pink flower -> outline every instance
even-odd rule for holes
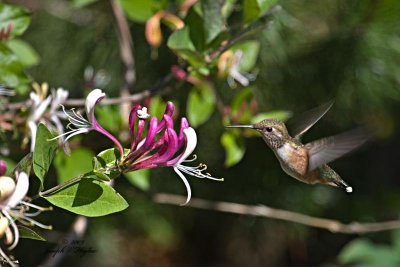
[[[172,167],[185,184],[187,191],[187,199],[184,204],[188,203],[191,197],[191,188],[186,178],[183,173],[200,178],[204,178],[221,181],[222,179],[212,177],[209,173],[203,173],[208,167],[203,164],[193,167],[183,165],[182,163],[187,162],[194,161],[196,157],[190,160],[187,160],[194,150],[197,144],[197,136],[195,130],[190,127],[186,118],[181,119],[179,134],[174,130],[174,124],[171,118],[174,110],[174,106],[172,102],[168,102],[162,119],[160,122],[153,116],[148,123],[147,135],[143,135],[144,130],[148,116],[144,116],[145,107],[135,106],[130,113],[129,124],[131,132],[131,145],[130,150],[121,163],[124,172],[134,171],[141,169],[161,167]]]
[[[186,118],[181,118],[180,128],[178,134],[174,129],[174,124],[172,117],[174,110],[174,104],[168,101],[163,117],[160,121],[155,117],[150,118],[146,107],[142,107],[138,105],[132,108],[129,118],[129,126],[131,134],[131,143],[129,151],[125,154],[123,147],[115,137],[103,128],[97,121],[95,117],[95,107],[106,95],[99,89],[94,89],[88,96],[86,100],[86,111],[87,119],[77,112],[73,110],[69,114],[64,110],[70,122],[71,130],[55,138],[67,135],[65,141],[75,135],[88,132],[94,130],[99,132],[106,136],[114,142],[118,148],[121,156],[118,166],[121,171],[125,173],[142,169],[162,167],[172,167],[184,183],[188,193],[186,203],[191,199],[191,188],[186,178],[183,173],[200,178],[204,178],[221,181],[222,179],[212,177],[209,173],[202,173],[207,169],[207,165],[201,164],[195,167],[187,166],[183,165],[184,162],[190,162],[196,160],[196,155],[192,160],[187,160],[194,150],[197,144],[197,136],[195,130],[190,127]],[[144,134],[147,125],[147,133]]]

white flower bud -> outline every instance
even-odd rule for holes
[[[0,176],[0,202],[10,197],[15,190],[16,185],[14,180],[11,178],[6,176],[2,176],[1,178]]]
[[[4,237],[3,236],[8,228],[9,226],[9,222],[7,218],[5,217],[1,217],[0,220],[0,237]]]

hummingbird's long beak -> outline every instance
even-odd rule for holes
[[[224,127],[228,128],[249,128],[254,129],[254,125],[229,125]]]

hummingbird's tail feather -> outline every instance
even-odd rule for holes
[[[342,180],[337,180],[339,181],[335,181],[333,182],[335,186],[345,189],[346,192],[349,193],[353,192],[353,191],[352,187],[347,184],[347,183]]]

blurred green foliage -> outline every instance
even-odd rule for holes
[[[354,221],[369,222],[398,218],[400,205],[398,165],[400,146],[399,123],[400,101],[400,2],[393,0],[346,1],[284,0],[276,2],[283,8],[265,21],[262,15],[276,1],[202,1],[184,11],[181,7],[185,1],[131,1],[119,0],[128,19],[133,41],[137,81],[131,93],[139,92],[149,88],[171,72],[171,65],[183,67],[187,80],[176,78],[176,88],[164,95],[145,100],[151,113],[160,117],[167,101],[172,100],[177,104],[179,117],[186,116],[197,129],[199,143],[195,152],[208,166],[213,175],[226,178],[223,183],[191,179],[193,195],[201,198],[249,204],[262,204],[346,222]],[[139,173],[130,173],[128,179],[121,177],[116,180],[115,190],[125,198],[112,212],[125,209],[119,213],[91,220],[85,241],[96,248],[97,253],[80,258],[69,254],[61,266],[130,266],[134,263],[143,266],[230,266],[399,266],[398,231],[367,234],[361,238],[336,234],[291,223],[177,207],[162,206],[152,202],[150,195],[160,192],[185,193],[184,188],[172,170],[163,168]],[[93,87],[84,77],[84,71],[91,65],[96,72],[102,70],[110,80],[105,89],[109,96],[117,96],[124,82],[125,68],[120,59],[115,22],[109,1],[38,1],[38,5],[7,6],[7,12],[0,10],[0,28],[7,28],[11,20],[15,28],[10,39],[0,42],[0,82],[10,87],[26,87],[31,80],[48,82],[55,87],[62,86],[69,89],[72,97],[83,97]],[[225,131],[224,125],[253,123],[270,116],[283,120],[323,103],[332,98],[336,100],[333,108],[305,137],[306,141],[340,132],[362,123],[376,131],[379,137],[358,152],[331,164],[356,189],[352,196],[322,185],[312,186],[295,181],[282,171],[276,158],[263,142],[259,136],[248,131]],[[71,158],[67,158],[58,151],[54,166],[49,168],[48,184],[54,184],[86,171],[89,157],[111,146],[104,138],[91,133],[73,145]],[[160,47],[151,49],[146,39],[146,21],[160,11],[166,11],[176,15],[184,21],[185,27],[175,30],[163,25],[159,26],[164,37]],[[118,106],[100,108],[97,114],[102,125],[126,141],[126,122]],[[17,248],[15,256],[27,265],[42,262],[47,247],[60,241],[44,236],[52,242],[21,243]],[[221,43],[259,24],[264,26],[229,48],[225,55],[209,59]],[[75,215],[58,210],[50,217],[57,231],[67,231]],[[253,75],[257,78],[245,87],[236,80],[233,85],[228,83],[235,63],[241,75]],[[65,200],[50,200],[56,205],[75,209],[71,195],[79,190],[79,185],[68,188]],[[11,159],[18,162],[22,153],[18,142],[10,142]],[[20,90],[17,99],[25,99],[28,91]],[[235,54],[239,49],[242,53],[242,60],[235,62]],[[31,10],[32,24],[21,37],[30,21],[27,10]],[[83,211],[87,216],[103,208]],[[116,193],[100,186],[112,198]]]

